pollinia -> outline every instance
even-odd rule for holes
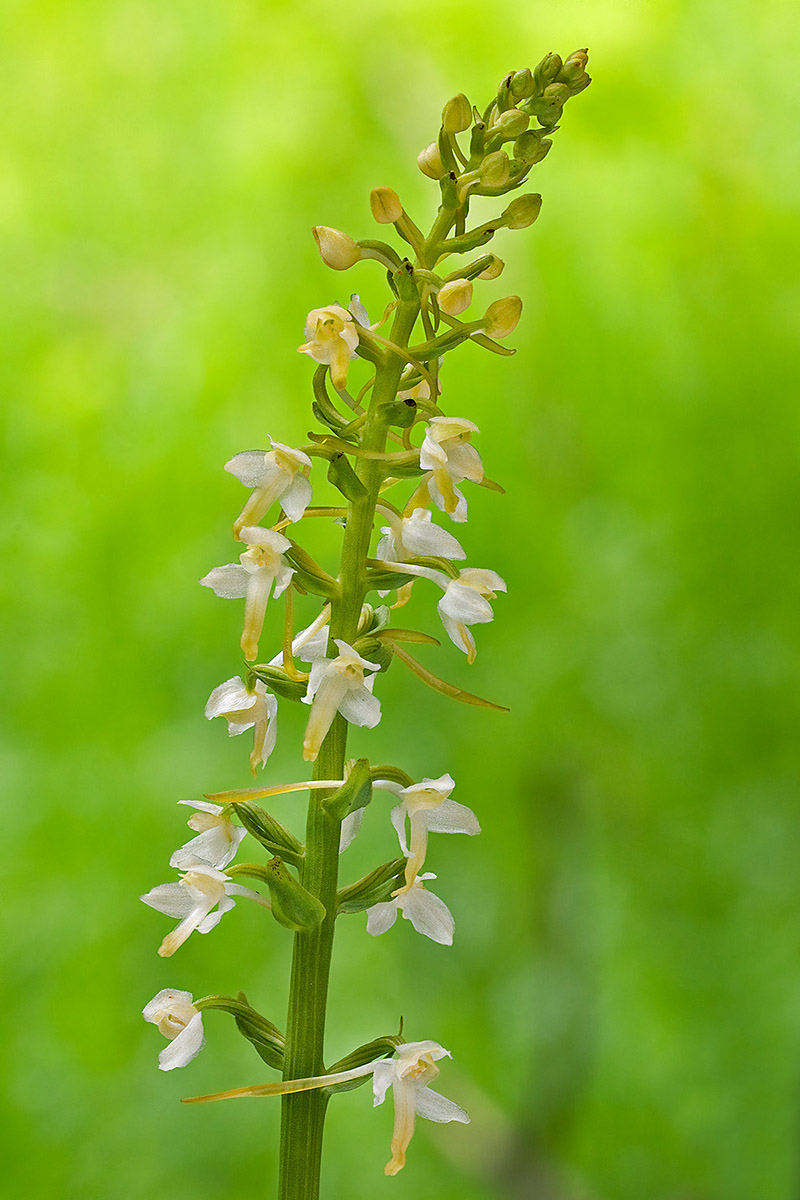
[[[143,1010],[169,1041],[158,1058],[162,1070],[186,1066],[204,1044],[203,1016],[208,1010],[224,1010],[277,1080],[189,1101],[281,1095],[280,1200],[317,1200],[325,1111],[332,1096],[372,1079],[375,1105],[392,1089],[395,1111],[388,1176],[402,1169],[417,1115],[436,1121],[469,1121],[461,1107],[430,1089],[448,1052],[434,1040],[406,1041],[401,1031],[366,1042],[340,1061],[326,1065],[323,1045],[331,954],[337,918],[365,913],[367,933],[382,936],[401,915],[421,934],[444,946],[453,943],[454,917],[430,885],[429,834],[481,832],[474,812],[450,797],[456,784],[447,772],[416,780],[400,765],[375,765],[365,757],[347,758],[348,726],[374,727],[381,719],[380,677],[397,662],[434,690],[457,701],[499,708],[435,676],[408,648],[438,639],[402,625],[402,609],[413,586],[431,587],[444,632],[472,663],[477,650],[473,626],[493,620],[492,602],[506,584],[493,569],[459,566],[467,556],[457,536],[467,519],[468,485],[503,490],[485,476],[471,419],[444,411],[446,358],[467,342],[504,357],[523,308],[517,295],[483,300],[505,265],[487,246],[501,230],[524,230],[538,218],[542,199],[536,192],[519,195],[488,221],[469,225],[472,197],[501,198],[525,185],[532,168],[547,156],[566,101],[588,86],[587,52],[580,49],[565,59],[550,53],[534,68],[508,74],[482,113],[460,93],[444,106],[439,136],[418,155],[419,170],[437,184],[442,198],[428,234],[423,233],[390,187],[374,188],[369,201],[377,224],[394,227],[401,249],[381,239],[358,240],[326,226],[313,229],[324,264],[340,272],[368,260],[386,274],[389,303],[374,323],[355,294],[346,308],[333,303],[309,312],[301,352],[314,361],[312,411],[320,427],[301,449],[281,444],[237,454],[224,466],[248,492],[232,530],[242,549],[238,562],[215,567],[200,581],[218,596],[243,602],[243,673],[215,686],[205,708],[207,718],[224,717],[231,735],[254,731],[249,763],[254,777],[269,764],[281,706],[300,702],[309,708],[302,753],[313,777],[218,793],[189,804],[192,836],[169,860],[179,879],[154,888],[141,899],[178,922],[162,940],[158,954],[169,958],[193,932],[209,933],[240,897],[261,905],[295,939],[286,1031],[251,1006],[244,993],[193,998],[189,992],[163,989]],[[376,793],[390,793],[399,852],[360,880],[339,884],[339,862]],[[304,520],[326,518],[342,544],[338,576],[329,575],[299,543]],[[288,791],[309,793],[305,841],[274,819],[262,802]],[[342,498],[337,506],[314,505],[311,474],[320,469]],[[306,629],[295,630],[294,597],[313,597],[318,613]],[[237,861],[243,840],[254,850]],[[269,640],[263,636],[269,606]]]

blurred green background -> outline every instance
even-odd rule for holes
[[[551,156],[533,172],[545,206],[535,228],[495,239],[509,267],[481,298],[519,291],[526,305],[512,361],[467,346],[447,367],[444,407],[478,421],[486,467],[508,496],[472,490],[465,544],[472,564],[497,568],[510,582],[472,670],[451,646],[424,655],[445,676],[512,705],[509,718],[453,704],[423,689],[397,666],[381,683],[385,721],[352,747],[421,775],[450,771],[484,826],[481,839],[439,838],[429,860],[458,924],[452,951],[420,939],[404,921],[381,940],[366,937],[361,917],[341,921],[328,1036],[332,1059],[405,1018],[407,1037],[438,1039],[455,1053],[440,1086],[473,1114],[471,1127],[420,1125],[405,1172],[385,1182],[391,1115],[360,1088],[330,1106],[326,1198],[442,1200],[783,1200],[797,1195],[799,1037],[796,727],[798,265],[799,25],[791,0],[510,3],[257,3],[253,0],[9,0],[0,13],[3,472],[2,476],[5,839],[2,1194],[12,1197],[197,1200],[274,1195],[278,1103],[266,1100],[187,1110],[179,1097],[259,1081],[268,1073],[223,1013],[208,1015],[209,1047],[185,1072],[157,1073],[161,1037],[138,1013],[159,988],[247,992],[256,1005],[283,1023],[290,937],[246,903],[167,962],[154,952],[169,923],[135,898],[170,875],[167,856],[187,836],[176,798],[247,784],[246,747],[201,716],[210,689],[239,669],[240,606],[218,601],[195,580],[234,553],[228,529],[244,495],[221,463],[267,436],[298,445],[309,426],[310,362],[296,353],[306,311],[357,291],[376,312],[385,301],[376,265],[333,277],[320,262],[309,229],[319,222],[373,237],[368,190],[392,184],[420,224],[430,220],[437,190],[415,167],[445,99],[461,89],[482,106],[506,71],[589,44],[594,85],[569,104]],[[392,833],[378,802],[343,867],[347,875],[392,852]],[[298,778],[303,712],[285,712],[269,779]],[[432,597],[416,597],[414,613],[435,633]],[[274,811],[292,822],[301,804],[285,799]]]

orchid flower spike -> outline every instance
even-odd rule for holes
[[[241,677],[236,676],[225,681],[213,690],[206,704],[204,712],[207,719],[223,716],[227,722],[229,736],[236,736],[253,727],[254,731],[254,745],[250,757],[250,769],[255,778],[259,762],[264,767],[276,744],[276,722],[278,706],[277,697],[267,691],[262,680],[256,680],[252,691],[248,691]]]
[[[430,510],[422,508],[414,509],[409,517],[400,517],[388,509],[380,507],[390,524],[381,528],[384,537],[380,539],[376,551],[376,557],[383,560],[394,560],[402,562],[416,557],[435,556],[451,560],[465,559],[466,555],[460,544],[454,536],[433,522]]]
[[[340,390],[346,386],[349,363],[354,358],[359,339],[357,322],[348,310],[335,304],[327,307],[313,310],[308,314],[304,330],[307,342],[298,348],[299,352],[307,354],[316,362],[330,366],[331,377],[334,387]]]
[[[405,1165],[406,1151],[414,1132],[415,1116],[442,1123],[453,1121],[469,1123],[469,1115],[452,1101],[430,1089],[430,1085],[440,1073],[435,1061],[451,1055],[442,1046],[432,1040],[398,1045],[394,1059],[381,1059],[374,1065],[373,1080],[374,1106],[382,1104],[390,1085],[393,1093],[394,1107],[394,1125],[391,1146],[392,1157],[383,1170],[387,1176],[396,1175]]]
[[[458,523],[467,519],[467,504],[465,498],[456,485],[465,479],[480,483],[484,475],[481,457],[469,440],[472,434],[480,431],[474,423],[465,419],[443,416],[437,416],[430,419],[420,451],[420,468],[431,473],[428,479],[428,492],[433,503]]]
[[[197,836],[184,844],[171,856],[169,865],[179,870],[189,870],[198,865],[210,866],[220,871],[232,861],[246,833],[244,828],[236,825],[225,815],[223,806],[205,801],[179,800],[178,804],[187,805],[198,811],[188,819],[188,826],[197,832]]]
[[[185,1066],[197,1056],[205,1042],[201,1011],[195,1007],[191,993],[170,989],[163,989],[145,1007],[142,1014],[145,1020],[156,1025],[161,1033],[169,1040],[169,1044],[158,1054],[159,1069],[166,1071]]]
[[[221,598],[246,598],[244,623],[241,646],[246,659],[251,662],[256,659],[267,603],[274,584],[274,596],[279,596],[290,584],[294,571],[282,554],[291,547],[291,541],[279,533],[256,526],[246,526],[241,529],[240,537],[247,545],[247,550],[240,557],[241,565],[229,564],[214,568],[200,580],[201,585],[209,587]]]
[[[184,874],[179,882],[159,885],[140,897],[143,902],[168,916],[180,918],[180,923],[164,939],[158,951],[161,957],[171,956],[187,939],[193,931],[205,934],[216,926],[224,913],[234,906],[233,895],[245,896],[266,907],[271,907],[269,901],[254,890],[235,883],[226,875],[211,866],[196,864]]]
[[[380,702],[372,693],[374,675],[365,678],[365,671],[378,672],[380,665],[364,659],[347,643],[340,639],[334,639],[340,655],[333,659],[325,658],[325,649],[314,647],[322,652],[307,660],[312,662],[307,693],[302,702],[312,705],[305,736],[303,757],[307,761],[314,761],[338,710],[352,724],[373,728],[378,724],[381,714]],[[306,644],[304,658],[311,654],[311,646]]]
[[[398,890],[390,901],[378,903],[367,909],[367,933],[378,937],[394,925],[399,911],[415,930],[439,944],[452,945],[454,932],[454,920],[450,911],[442,900],[424,887],[424,881],[437,878],[433,873],[417,874],[412,884]]]
[[[269,439],[272,449],[266,452],[258,450],[241,452],[226,463],[224,469],[240,480],[245,486],[254,489],[234,524],[234,535],[238,538],[243,527],[257,524],[276,500],[280,500],[282,508],[291,521],[299,521],[311,499],[312,490],[308,475],[312,465],[311,460],[305,453]]]
[[[477,818],[470,808],[449,798],[456,783],[448,773],[436,779],[423,778],[421,783],[402,788],[387,781],[377,781],[375,786],[395,793],[402,802],[391,811],[391,820],[397,832],[402,853],[408,858],[405,875],[407,887],[411,886],[425,862],[429,832],[462,833],[475,836],[481,832]],[[406,822],[408,818],[409,835],[406,839]]]

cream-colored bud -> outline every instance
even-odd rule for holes
[[[542,204],[542,198],[540,194],[529,194],[514,199],[502,215],[503,223],[510,229],[523,229],[534,223],[540,212]]]
[[[510,179],[510,167],[508,155],[505,151],[499,150],[488,155],[483,161],[479,169],[481,185],[492,187],[503,187]]]
[[[497,256],[493,254],[491,263],[476,277],[483,280],[492,280],[498,277],[504,269],[505,263]]]
[[[418,165],[423,174],[433,179],[442,179],[446,172],[437,142],[431,142],[418,156]]]
[[[455,134],[466,131],[472,123],[472,109],[469,101],[464,94],[460,93],[448,101],[445,105],[442,112],[442,125],[446,132]]]
[[[345,270],[351,267],[360,260],[361,254],[356,242],[344,232],[326,226],[316,226],[312,231],[322,258],[326,265],[335,270]]]
[[[459,279],[445,283],[440,290],[437,297],[439,306],[442,311],[451,316],[456,316],[463,312],[472,303],[473,291],[473,285],[469,280]]]
[[[484,316],[484,334],[496,339],[506,337],[514,331],[520,319],[522,308],[522,300],[517,296],[508,296],[494,302],[488,307]]]
[[[370,205],[373,217],[378,223],[389,224],[400,220],[403,214],[403,209],[399,198],[392,188],[385,187],[379,187],[372,190],[370,197]]]

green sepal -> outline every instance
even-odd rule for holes
[[[563,65],[560,55],[550,52],[536,66],[533,73],[534,89],[533,93],[541,95],[545,87],[557,77]]]
[[[327,599],[336,599],[339,591],[337,581],[331,576],[301,547],[293,541],[291,547],[284,552],[285,557],[295,569],[295,578],[305,589],[313,594],[323,596]]]
[[[328,465],[327,478],[345,497],[348,501],[356,502],[364,498],[367,493],[365,486],[358,478],[353,468],[347,459],[344,453],[337,453],[331,457]]]
[[[374,607],[368,604],[364,604],[357,632],[358,636],[373,635],[383,630],[388,626],[391,619],[390,609],[384,603]]]
[[[337,914],[350,914],[362,912],[378,903],[390,901],[393,892],[403,886],[407,859],[401,858],[383,864],[356,882],[337,891]]]
[[[232,806],[235,813],[246,830],[273,855],[277,855],[298,866],[303,858],[305,849],[301,842],[287,829],[269,813],[252,801],[242,801]]]
[[[448,575],[456,581],[459,577],[459,570],[450,560],[437,556],[420,556],[408,559],[409,563],[423,567],[434,569]]]
[[[251,674],[261,681],[273,692],[280,697],[289,700],[300,701],[307,691],[307,682],[290,679],[283,668],[279,668],[266,664],[248,664],[248,669]]]
[[[538,163],[544,159],[552,146],[552,140],[544,136],[544,130],[528,130],[515,141],[513,148],[513,155],[515,159],[528,166]]]
[[[402,301],[416,303],[418,302],[418,295],[413,266],[408,259],[404,259],[398,269],[394,274],[394,280],[398,296]]]
[[[295,932],[314,930],[319,926],[325,917],[326,911],[320,900],[309,893],[287,869],[281,857],[277,855],[262,868],[261,876],[269,888],[272,904],[272,913],[278,923]]]
[[[388,670],[392,660],[392,648],[377,637],[363,637],[357,639],[353,644],[353,649],[364,658],[378,665],[381,672]]]
[[[366,572],[365,586],[366,590],[390,591],[413,581],[417,577],[413,575],[403,574],[389,570],[371,569]]]
[[[382,414],[389,425],[399,428],[409,428],[413,425],[417,415],[418,407],[416,402],[412,397],[402,400],[397,400],[386,405],[382,410]]]
[[[348,423],[342,418],[337,415],[335,417],[323,410],[322,406],[316,400],[311,403],[312,412],[320,423],[326,426],[333,432],[341,436],[342,431]]]
[[[399,1034],[395,1035],[387,1035],[380,1037],[357,1048],[328,1069],[329,1074],[352,1070],[385,1057],[390,1057],[405,1040],[402,1035],[403,1022],[401,1018]],[[371,1076],[367,1075],[348,1083],[336,1086],[326,1090],[330,1092],[351,1090],[362,1085],[369,1080]]]
[[[332,819],[340,821],[351,813],[368,805],[372,796],[372,778],[369,761],[364,757],[356,761],[343,785],[321,802],[321,806]]]
[[[319,421],[337,433],[341,428],[347,424],[347,419],[342,416],[336,409],[327,393],[326,382],[328,367],[321,364],[315,371],[312,382],[314,397],[312,404],[312,410]]]
[[[233,1015],[238,1030],[253,1046],[263,1061],[278,1070],[283,1070],[284,1064],[285,1037],[276,1026],[251,1006],[243,992],[239,992],[236,998],[214,995],[202,998],[194,1005],[201,1011],[212,1009],[225,1011]]]

